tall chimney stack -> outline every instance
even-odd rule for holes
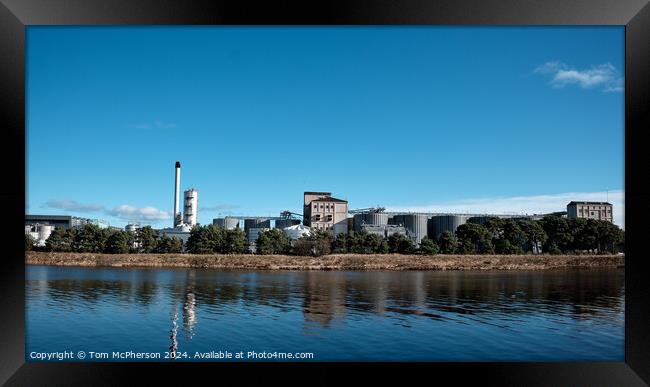
[[[176,160],[175,167],[175,180],[174,203],[174,208],[173,215],[174,219],[173,222],[174,227],[178,226],[181,222],[182,215],[180,211],[180,162]]]

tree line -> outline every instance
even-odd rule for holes
[[[410,238],[402,234],[393,234],[387,238],[368,233],[341,234],[334,236],[325,231],[317,230],[292,242],[288,235],[280,229],[273,229],[262,232],[256,242],[256,253],[264,255],[272,254],[310,256],[320,256],[332,253],[379,254],[395,253],[402,254],[539,254],[614,253],[624,251],[624,231],[610,222],[591,219],[569,219],[556,216],[547,216],[540,220],[490,218],[485,224],[466,223],[458,227],[455,234],[447,231],[434,238],[424,237],[418,247]],[[242,254],[250,252],[245,232],[240,229],[229,230],[212,225],[194,226],[184,246],[180,238],[164,236],[149,226],[142,227],[133,232],[111,229],[102,229],[93,224],[80,227],[68,229],[55,229],[47,240],[44,247],[33,247],[34,241],[29,235],[25,235],[25,248],[61,252],[85,252],[118,254],[125,253],[178,253],[184,251],[195,254]]]
[[[102,228],[92,224],[67,229],[55,228],[42,247],[33,247],[33,240],[28,242],[28,235],[26,235],[26,249],[30,249],[57,252],[81,252],[118,254],[129,253],[181,253],[183,246],[182,239],[163,235],[149,226],[143,227],[131,232],[121,230]],[[31,242],[32,246],[27,248]]]

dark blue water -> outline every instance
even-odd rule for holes
[[[275,354],[280,361],[284,353],[312,353],[315,361],[343,360],[432,361],[541,361],[595,360],[622,361],[624,357],[624,277],[622,269],[530,271],[448,272],[223,271],[190,269],[136,269],[27,266],[26,298],[27,316],[27,361],[40,361],[34,357],[47,353],[68,351],[75,354],[69,361],[80,361],[76,353],[84,351],[84,361],[139,361],[133,353],[154,353],[164,359],[170,353],[179,360],[212,361],[218,355],[240,353],[244,360],[261,360],[259,353]],[[89,352],[107,353],[108,358],[89,359]]]

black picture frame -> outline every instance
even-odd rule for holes
[[[268,382],[270,377],[305,383],[342,380],[342,375],[334,371],[347,371],[369,380],[396,377],[405,381],[416,376],[426,381],[448,380],[455,384],[471,381],[484,384],[542,386],[569,385],[604,386],[647,385],[650,381],[650,300],[649,258],[644,250],[644,215],[650,213],[650,192],[645,183],[650,160],[645,133],[650,127],[650,7],[647,0],[552,0],[542,1],[492,0],[400,1],[380,0],[362,3],[358,1],[282,1],[253,3],[249,1],[115,0],[0,0],[0,110],[3,150],[0,154],[5,177],[0,189],[0,199],[3,204],[2,241],[5,249],[0,272],[0,301],[3,309],[0,315],[0,382],[10,386],[35,385],[109,385],[132,384],[134,377],[150,377],[170,383],[186,383],[189,376],[217,382],[227,375],[241,383]],[[149,25],[178,24],[201,25],[215,24],[320,25],[360,24],[375,25],[429,24],[444,25],[625,25],[625,218],[626,222],[625,311],[625,362],[511,363],[256,363],[252,364],[194,363],[170,364],[133,363],[25,363],[24,248],[20,232],[24,222],[25,194],[25,27],[32,25],[129,25]],[[248,372],[252,366],[259,372]],[[300,378],[293,374],[300,370]]]

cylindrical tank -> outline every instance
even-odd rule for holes
[[[362,225],[373,225],[382,226],[388,224],[388,215],[384,213],[360,213],[353,216],[355,228],[357,232],[361,230]]]
[[[448,231],[455,234],[457,227],[467,222],[467,217],[460,215],[442,215],[432,217],[429,221],[429,236],[432,238],[438,239],[440,235],[445,231]]]
[[[184,191],[184,206],[183,223],[193,226],[197,224],[198,206],[198,191],[193,188]]]
[[[268,221],[270,226],[270,222],[268,219],[258,218],[247,218],[249,219],[244,219],[244,229],[246,233],[247,234],[248,234],[250,229],[253,228],[261,228],[266,227],[262,225],[264,224]]]
[[[230,230],[234,229],[239,227],[240,218],[230,217],[228,216],[224,218],[217,218],[213,219],[213,225]]]
[[[54,229],[54,226],[50,225],[39,225],[38,230],[38,240],[41,241],[46,241],[49,237]]]
[[[419,245],[421,241],[427,234],[427,227],[428,219],[426,215],[420,214],[406,214],[402,216],[403,221],[403,225],[407,232],[407,234],[414,243]]]

